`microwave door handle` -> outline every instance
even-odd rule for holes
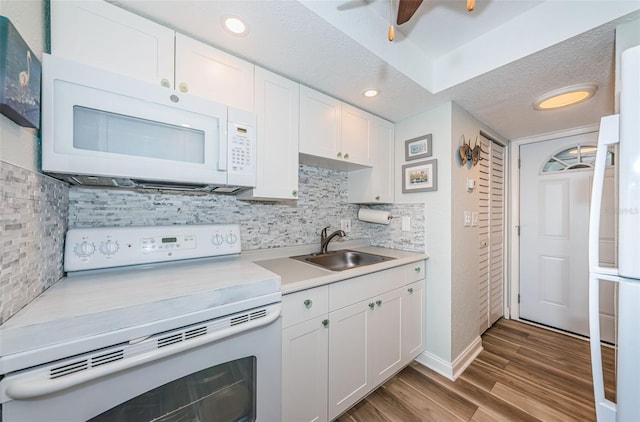
[[[219,138],[218,147],[218,171],[227,171],[228,160],[228,156],[229,132],[228,123],[223,124],[219,124],[219,129],[218,140]]]

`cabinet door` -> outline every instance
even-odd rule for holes
[[[378,385],[384,381],[402,368],[403,364],[402,355],[402,331],[403,289],[397,289],[376,297],[374,301],[375,305],[372,315],[371,334],[371,355],[370,359],[372,368],[372,386]]]
[[[423,279],[403,288],[402,332],[403,361],[407,363],[419,355],[425,348],[425,280]]]
[[[282,377],[282,414],[284,422],[296,422],[313,421],[322,422],[327,421],[327,374],[328,329],[322,321],[326,321],[326,315],[289,327],[283,330],[282,365],[283,370]]]
[[[371,380],[369,360],[371,346],[370,331],[371,318],[374,311],[368,304],[373,302],[363,301],[330,313],[329,318],[330,325],[329,338],[329,419],[333,419],[357,402],[369,391],[372,385]]]
[[[176,89],[181,92],[186,92],[237,108],[250,111],[254,111],[254,65],[201,42],[177,33],[176,38],[176,52],[175,71]]]
[[[374,116],[371,122],[371,134],[370,138],[372,151],[372,168],[352,171],[348,175],[348,202],[353,203],[394,203],[394,177],[393,173],[394,163],[394,125],[389,122]]]
[[[257,177],[256,188],[238,196],[244,199],[273,199],[277,200],[296,199],[298,192],[298,163],[299,115],[299,84],[256,66],[255,71],[255,103],[257,118]]]
[[[371,165],[372,158],[372,154],[370,142],[371,132],[371,125],[373,116],[361,110],[355,108],[346,104],[342,104],[341,115],[342,122],[341,127],[341,145],[339,149],[344,160],[358,164],[367,165]]]
[[[300,86],[300,141],[299,145],[301,153],[333,159],[342,158],[342,154],[338,157],[339,148],[341,141],[341,102],[333,98],[304,86]]]
[[[52,0],[50,4],[51,22],[51,54],[92,66],[171,88],[174,80],[174,31],[106,2],[100,1],[82,1]]]

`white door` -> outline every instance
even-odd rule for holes
[[[588,337],[588,227],[590,196],[593,171],[591,165],[595,156],[597,132],[524,145],[520,147],[520,318],[543,324]],[[603,306],[602,325],[602,338],[610,343],[614,341],[612,308],[612,304]],[[611,245],[615,224],[604,222],[603,229],[612,233],[601,233],[602,243]],[[613,294],[604,287],[600,298],[605,305],[612,301]],[[612,204],[602,204],[606,209],[613,210],[613,195],[606,195]],[[607,191],[613,192],[613,178],[609,176]],[[604,212],[603,218],[613,219],[614,212]]]

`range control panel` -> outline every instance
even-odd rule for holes
[[[76,271],[187,259],[236,254],[241,253],[240,230],[237,224],[215,224],[209,225],[126,227],[71,229],[67,232],[65,246],[64,271]]]

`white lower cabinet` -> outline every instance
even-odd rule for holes
[[[283,421],[290,422],[333,420],[409,363],[424,350],[424,261],[402,266],[287,295],[283,299]]]

